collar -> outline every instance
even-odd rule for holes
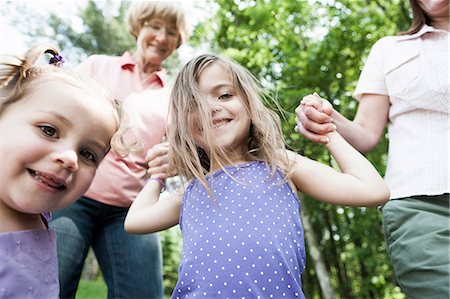
[[[119,63],[122,69],[125,70],[129,70],[133,72],[137,64],[134,60],[131,54],[127,51],[120,58]],[[166,84],[167,80],[168,80],[166,71],[162,68],[161,69],[155,72],[154,74],[148,81],[149,84],[155,81],[158,81],[163,88]]]
[[[398,37],[398,41],[401,41],[414,39],[419,38],[425,34],[431,32],[443,32],[443,30],[439,29],[435,29],[435,28],[426,24],[418,31],[418,32],[411,35],[406,35],[400,36]]]

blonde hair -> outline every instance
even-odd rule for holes
[[[133,1],[129,8],[126,15],[126,20],[129,31],[136,39],[143,26],[144,22],[156,17],[161,17],[175,24],[180,36],[177,46],[178,47],[189,38],[190,34],[189,26],[186,18],[186,14],[180,1]]]
[[[168,127],[168,136],[171,147],[169,158],[170,166],[175,168],[179,174],[189,180],[196,177],[210,192],[205,176],[211,171],[210,161],[216,161],[222,169],[231,162],[225,150],[214,146],[214,138],[211,127],[211,111],[205,103],[205,97],[198,84],[199,79],[205,68],[214,63],[219,64],[232,79],[232,83],[247,110],[251,120],[251,124],[248,139],[245,148],[246,160],[251,161],[263,161],[273,177],[278,167],[286,176],[290,171],[290,165],[286,154],[280,119],[276,113],[265,106],[262,100],[264,98],[258,81],[249,71],[234,61],[210,54],[203,54],[185,64],[176,78],[171,95],[170,112],[171,121]],[[210,156],[208,157],[205,151],[195,144],[191,125],[194,121],[198,121],[198,125],[202,128],[202,132]]]
[[[98,98],[109,102],[113,108],[117,129],[111,140],[111,148],[118,155],[123,156],[128,153],[129,148],[124,138],[127,122],[125,113],[121,104],[108,90],[89,77],[73,69],[65,67],[61,67],[63,61],[55,60],[55,57],[61,57],[56,47],[49,45],[40,44],[30,48],[22,57],[16,56],[2,56],[0,62],[0,118],[7,106],[19,101],[28,95],[32,93],[39,84],[50,81],[56,84],[63,82],[71,85]],[[36,61],[46,53],[52,54],[51,64],[41,65],[35,65]]]

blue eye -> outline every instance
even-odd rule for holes
[[[57,129],[49,125],[40,125],[39,128],[46,136],[54,138],[59,138],[59,135]]]

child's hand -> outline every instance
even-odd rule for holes
[[[164,143],[157,144],[148,150],[146,157],[147,165],[148,166],[147,173],[149,177],[155,177],[160,178],[164,180],[168,177],[174,175],[170,173],[168,167],[168,160],[169,142],[162,142]]]
[[[306,106],[312,107],[314,108],[320,112],[324,113],[329,116],[331,116],[333,110],[331,103],[327,100],[322,98],[316,93],[313,93],[315,94],[305,96],[300,103],[301,105]],[[331,117],[327,119],[327,123],[332,121]]]
[[[318,94],[314,93],[306,96],[303,98],[299,106],[295,110],[297,115],[296,119],[297,125],[297,130],[306,138],[313,141],[326,144],[329,140],[327,134],[336,130],[336,126],[332,123],[333,121],[331,115],[333,111],[332,105],[326,100],[321,98]]]

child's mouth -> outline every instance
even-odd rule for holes
[[[227,124],[232,120],[228,119],[220,119],[222,120],[214,121],[213,124],[213,129],[214,129],[218,128]]]
[[[58,190],[62,190],[66,189],[66,184],[63,179],[59,179],[51,175],[42,173],[31,169],[27,169],[33,178],[37,180],[43,184],[47,186]]]

